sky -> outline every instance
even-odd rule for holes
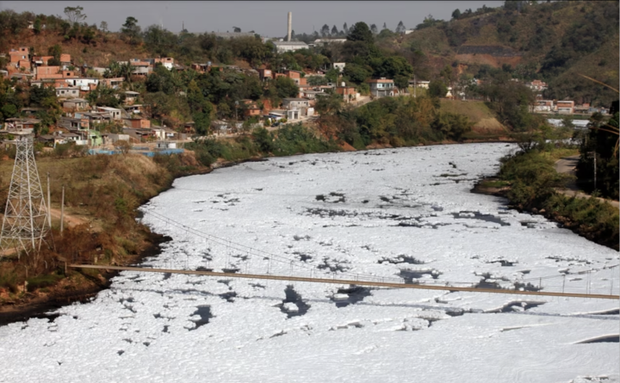
[[[407,28],[413,28],[420,23],[430,14],[436,19],[449,20],[453,11],[458,8],[462,11],[468,8],[475,10],[483,6],[494,7],[503,5],[504,1],[460,1],[291,1],[287,2],[277,1],[92,1],[52,1],[0,1],[0,10],[12,9],[17,12],[29,11],[38,14],[64,16],[64,7],[82,6],[87,17],[85,22],[99,26],[102,21],[107,21],[109,31],[118,31],[129,15],[135,17],[142,28],[157,24],[173,32],[180,32],[183,26],[192,33],[233,31],[234,26],[241,28],[242,32],[254,31],[262,36],[281,37],[286,35],[287,27],[287,13],[292,11],[292,29],[297,33],[312,33],[314,29],[319,33],[323,24],[329,24],[330,30],[334,24],[340,30],[345,22],[350,26],[359,21],[377,25],[380,30],[385,22],[388,28],[394,30],[401,20]]]

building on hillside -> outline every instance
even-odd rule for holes
[[[18,70],[22,68],[30,70],[30,64],[29,49],[26,47],[20,47],[16,49],[11,49],[9,53],[10,59],[8,66],[9,69]]]
[[[33,133],[35,126],[36,125],[41,123],[41,120],[37,119],[27,118],[6,118],[3,130],[9,133],[19,133],[26,134]]]
[[[136,143],[144,142],[148,140],[153,136],[153,131],[149,128],[123,128],[123,133],[129,136],[131,142],[138,142]]]
[[[317,96],[321,97],[320,96],[325,94],[326,93],[321,90],[315,90],[311,88],[300,88],[300,98],[305,98],[311,101],[316,100]]]
[[[155,126],[151,128],[153,132],[153,136],[157,138],[159,140],[178,140],[179,138],[179,133],[172,129],[164,126],[164,127],[159,126]]]
[[[273,43],[276,48],[277,52],[280,53],[290,51],[295,51],[303,49],[307,49],[310,47],[305,42],[297,41],[274,41]]]
[[[59,59],[62,66],[65,68],[71,65],[71,55],[69,54],[61,54]]]
[[[100,84],[109,88],[116,89],[121,88],[124,81],[124,77],[117,77],[115,78],[104,78],[100,80],[99,81]]]
[[[299,86],[302,85],[306,85],[307,81],[305,77],[301,77],[302,72],[297,71],[293,70],[286,70],[284,73],[285,76],[291,79],[295,82],[295,84]]]
[[[59,98],[78,98],[80,94],[79,89],[80,88],[75,87],[61,86],[56,88],[56,96]]]
[[[426,89],[428,89],[430,81],[422,80],[412,80],[414,79],[408,81],[409,86]]]
[[[126,91],[124,92],[125,98],[124,104],[128,106],[130,106],[134,104],[137,100],[139,96],[139,92],[131,91]]]
[[[269,69],[259,69],[258,72],[260,80],[263,81],[269,80],[273,79],[273,75],[271,70]]]
[[[48,66],[49,60],[53,59],[55,57],[51,56],[34,56],[32,61],[34,65],[38,67],[43,66]]]
[[[174,62],[174,58],[168,57],[164,57],[160,58],[157,58],[153,59],[153,66],[160,64],[166,68],[166,69],[171,70],[175,67]]]
[[[117,134],[108,134],[107,141],[107,142],[111,144],[115,144],[120,141],[124,141],[131,142],[129,134],[121,134],[115,133]]]
[[[533,112],[538,113],[549,113],[554,111],[555,110],[553,101],[551,100],[537,100],[534,105],[532,109]]]
[[[342,73],[346,65],[346,63],[344,62],[335,62],[331,65],[333,65],[333,68],[338,70],[338,71]]]
[[[80,111],[88,109],[89,107],[88,101],[84,99],[80,98],[71,98],[73,99],[65,100],[63,103],[63,108],[68,109],[74,111]]]
[[[38,79],[55,78],[63,78],[61,72],[61,68],[58,66],[42,66],[40,67],[36,67],[35,74],[35,79],[40,80]]]
[[[143,110],[143,105],[141,104],[133,104],[131,105],[126,105],[124,108],[127,113],[132,114],[141,114]]]
[[[574,112],[574,101],[556,101],[556,111],[560,114],[573,114]]]
[[[100,80],[96,78],[70,78],[65,80],[66,83],[70,85],[78,88],[83,91],[90,91],[92,86],[96,87],[100,82]]]
[[[104,113],[108,113],[114,121],[115,120],[119,120],[122,118],[121,113],[121,109],[103,106],[98,106],[94,109],[98,112]]]
[[[253,100],[249,99],[244,99],[243,101],[242,99],[244,106],[244,115],[245,117],[249,117],[260,116],[261,112],[261,111],[257,104]]]
[[[574,109],[574,113],[579,114],[591,114],[589,113],[590,109],[590,104],[588,103],[584,103],[581,105],[575,105]]]
[[[61,117],[58,125],[73,132],[77,131],[86,130],[90,128],[90,121],[88,117],[80,115],[75,117],[71,117],[65,116]]]
[[[373,96],[377,97],[394,96],[396,92],[393,79],[380,78],[382,79],[375,79],[367,80],[367,84],[368,82],[370,87],[370,92]]]
[[[88,112],[80,115],[88,119],[89,128],[94,129],[96,125],[106,123],[110,123],[113,119],[112,114],[105,112]]]
[[[345,86],[343,82],[342,86],[340,86],[336,87],[336,93],[342,95],[345,102],[350,102],[356,99],[358,95],[355,87],[351,86]]]
[[[283,108],[287,109],[298,108],[298,109],[309,106],[309,100],[305,98],[286,98],[282,99],[282,104]]]
[[[527,86],[532,90],[537,93],[543,93],[541,92],[547,89],[547,83],[539,80],[532,80],[534,81],[524,84]]]
[[[210,61],[206,62],[208,63],[192,63],[190,68],[200,73],[204,73],[209,72],[209,71],[211,67],[212,66]]]
[[[12,79],[16,79],[18,82],[25,83],[29,83],[29,82],[34,76],[33,74],[27,73],[13,73],[8,76]]]
[[[150,120],[146,119],[147,118],[135,117],[132,117],[128,118],[124,118],[123,121],[124,126],[131,128],[138,129],[146,129],[151,128]]]

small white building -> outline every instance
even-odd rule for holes
[[[100,80],[96,78],[68,78],[64,80],[68,84],[74,87],[76,87],[83,91],[89,91],[90,89],[90,85],[93,84],[96,86],[98,85]]]
[[[56,88],[56,96],[59,98],[75,98],[79,97],[79,89],[76,87],[60,87]]]
[[[160,140],[169,140],[176,139],[178,135],[177,132],[169,128],[165,127],[153,127],[152,130],[155,137]]]
[[[337,69],[342,73],[346,65],[346,63],[344,62],[334,62],[333,64],[333,68],[336,69]]]
[[[309,100],[305,98],[285,98],[282,100],[282,104],[285,109],[293,109],[297,108],[298,109],[309,106]]]
[[[305,42],[297,41],[274,41],[273,43],[275,46],[279,54],[280,53],[290,51],[294,51],[303,49],[307,49],[309,47]]]

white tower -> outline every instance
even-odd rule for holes
[[[290,42],[292,38],[291,34],[292,32],[292,12],[288,12],[288,17],[287,36],[287,41],[289,41]]]

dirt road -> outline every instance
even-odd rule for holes
[[[569,174],[570,175],[575,176],[576,168],[579,159],[579,155],[576,155],[563,158],[555,162],[555,170],[559,173]],[[565,189],[557,189],[557,191],[561,193],[570,197],[574,196],[578,198],[588,198],[591,196],[578,189],[575,179],[573,179],[567,184]],[[619,202],[614,200],[608,199],[598,198],[600,201],[609,203],[613,206],[617,208],[620,206]]]

